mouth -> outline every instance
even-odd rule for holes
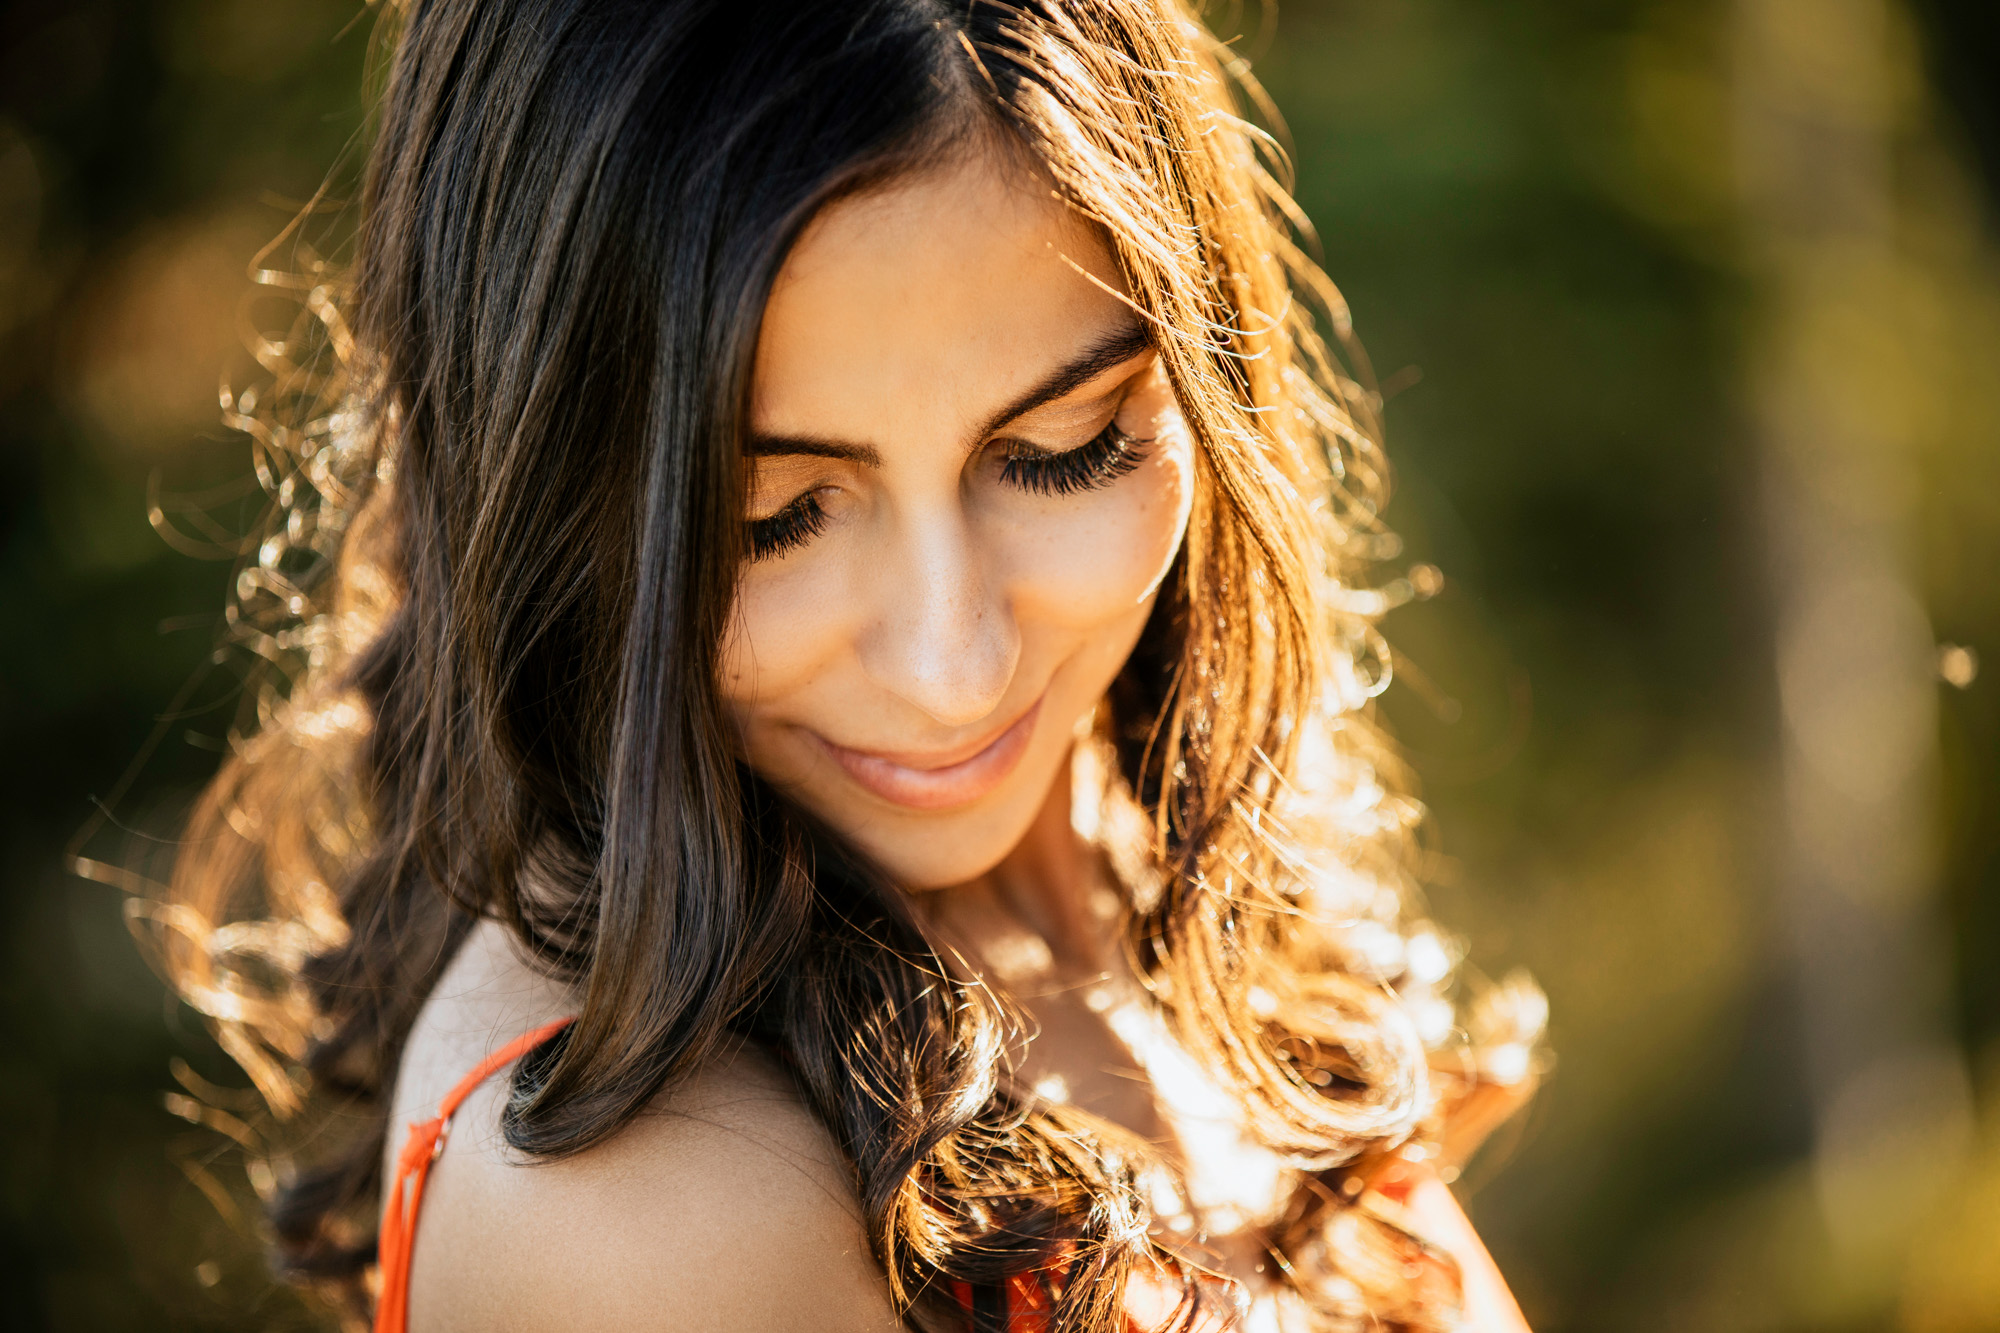
[[[887,802],[915,810],[944,810],[970,804],[990,793],[1014,770],[1030,741],[1042,701],[1039,697],[1021,715],[994,736],[952,749],[930,752],[887,752],[859,750],[839,745],[815,734],[815,738],[858,785]]]

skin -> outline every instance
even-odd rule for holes
[[[805,546],[748,566],[722,656],[722,684],[752,765],[917,890],[961,883],[990,871],[1024,836],[1067,758],[1073,731],[1124,665],[1182,538],[1191,502],[1192,445],[1135,314],[1063,263],[1068,255],[1109,286],[1120,282],[1103,244],[1052,202],[992,168],[978,168],[955,201],[943,180],[870,194],[829,209],[799,241],[770,296],[757,354],[752,425],[760,448],[750,488],[753,520],[810,493],[828,515],[824,530]],[[1112,422],[1147,444],[1137,468],[1111,485],[1062,496],[1039,495],[1005,479],[1009,452],[1077,450]],[[776,450],[841,449],[848,459]],[[1082,377],[1068,392],[1038,403],[1048,389]]]
[[[942,933],[1011,986],[1039,1028],[1024,1069],[1029,1081],[1059,1080],[1071,1100],[1188,1159],[1194,1142],[1092,990],[1121,976],[1107,918],[1090,907],[1100,871],[1068,819],[1072,739],[1128,656],[1184,536],[1192,496],[1192,442],[1101,238],[1054,201],[1045,183],[993,156],[970,154],[945,167],[829,206],[799,240],[772,291],[757,352],[748,520],[767,520],[806,498],[822,512],[809,539],[747,564],[722,656],[721,687],[750,763],[911,887]],[[772,1060],[745,1048],[669,1094],[610,1141],[567,1160],[525,1167],[505,1150],[496,1130],[504,1080],[491,1080],[463,1109],[427,1192],[412,1285],[412,1329],[893,1329],[898,1325],[833,1144]],[[523,961],[499,925],[477,929],[419,1018],[404,1060],[392,1125],[424,1117],[463,1070],[522,1030],[574,1010],[574,1001]],[[1414,1170],[1384,1187],[1452,1251],[1465,1273],[1472,1330],[1526,1333],[1506,1286],[1447,1188]],[[1111,423],[1137,441],[1128,468],[1062,495],[1041,494],[1012,480],[1008,461],[1088,448]],[[1215,1236],[1215,1253],[1255,1284],[1260,1244],[1251,1233]],[[1000,955],[1031,956],[1024,985]]]

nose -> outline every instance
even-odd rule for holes
[[[968,726],[990,717],[1002,702],[1019,661],[1020,633],[996,571],[991,570],[961,512],[934,516],[906,531],[901,559],[883,562],[874,601],[880,610],[859,644],[863,668],[872,679],[946,727]]]

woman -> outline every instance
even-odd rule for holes
[[[820,0],[408,0],[376,129],[345,326],[324,284],[307,295],[347,369],[333,382],[275,352],[276,390],[235,410],[272,459],[301,459],[237,611],[262,650],[305,670],[206,795],[176,876],[169,964],[282,1116],[315,1113],[271,1199],[278,1250],[291,1274],[374,1305],[377,1329],[1521,1329],[1525,1325],[1438,1174],[1526,1087],[1538,997],[1517,986],[1455,1028],[1439,939],[1405,914],[1411,803],[1363,714],[1386,662],[1368,617],[1395,599],[1356,582],[1386,541],[1370,394],[1338,371],[1315,329],[1315,308],[1345,332],[1337,295],[1288,239],[1288,204],[1230,103],[1218,48],[1167,0]]]

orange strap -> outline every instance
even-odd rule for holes
[[[428,1173],[444,1147],[451,1118],[470,1094],[490,1076],[529,1052],[575,1020],[566,1016],[522,1035],[491,1054],[446,1095],[435,1118],[411,1124],[385,1204],[378,1245],[381,1282],[373,1333],[406,1333],[408,1314],[408,1286],[415,1228]]]

